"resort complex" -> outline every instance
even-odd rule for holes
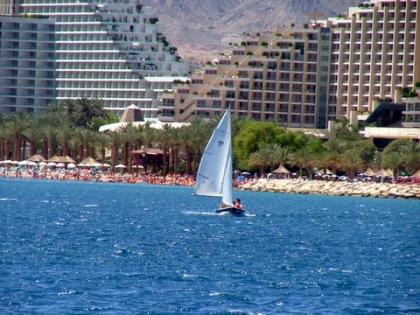
[[[47,104],[55,101],[86,98],[102,100],[107,109],[119,114],[128,106],[134,104],[142,109],[145,118],[157,118],[159,109],[159,92],[172,90],[172,80],[181,78],[187,74],[188,69],[177,54],[177,49],[172,47],[158,28],[158,18],[149,17],[139,1],[78,1],[12,0],[2,6],[1,11],[9,15],[0,16],[0,32],[1,36],[0,57],[0,112],[7,113],[16,111],[39,112],[45,109]]]

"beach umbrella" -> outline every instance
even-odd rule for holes
[[[66,155],[66,156],[59,157],[61,163],[75,163],[75,159],[74,161],[70,156]]]
[[[34,154],[36,155],[32,155],[29,159],[28,157],[28,161],[35,162],[39,162],[44,161],[45,163],[45,159],[40,155],[38,154]]]
[[[30,161],[24,160],[17,163],[19,164],[17,165],[22,166],[27,166],[29,162]]]
[[[64,168],[65,166],[65,164],[61,162],[59,163],[58,163],[55,165],[59,168]]]
[[[46,162],[42,161],[37,164],[41,167],[43,167],[47,165],[47,163]]]
[[[48,161],[47,166],[51,167],[55,167],[57,164],[54,162],[49,162]]]
[[[19,165],[19,161],[12,161],[12,163],[10,164],[15,165]]]
[[[117,169],[125,169],[126,167],[126,166],[122,164],[119,164],[114,167]]]
[[[90,167],[99,167],[102,165],[99,163],[94,159],[91,157],[87,157],[89,158],[85,158],[80,164],[83,166]]]
[[[385,169],[385,176],[389,177],[393,177],[393,171],[391,169],[387,169],[386,171]]]
[[[103,166],[101,167],[107,168],[111,167],[111,165],[107,163],[104,163],[100,165]]]
[[[290,172],[282,165],[280,165],[277,169],[273,171],[273,173],[280,174],[289,174]]]
[[[56,163],[60,163],[61,161],[59,156],[55,155],[54,156],[48,159],[47,162]],[[55,167],[55,164],[54,165]]]
[[[73,163],[69,163],[67,166],[68,169],[72,169],[76,168],[76,165]]]
[[[32,167],[37,166],[37,163],[36,163],[32,161],[28,161],[28,164],[27,165]]]
[[[369,168],[363,173],[365,176],[372,177],[376,175],[376,171],[375,173],[371,168]]]
[[[1,162],[3,163],[2,164],[6,165],[11,164],[14,162],[11,160],[5,160]]]

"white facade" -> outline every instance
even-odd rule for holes
[[[19,13],[48,16],[56,21],[56,43],[58,94],[58,100],[86,98],[102,99],[106,108],[121,114],[125,107],[134,104],[142,109],[145,113],[145,118],[157,118],[159,109],[156,103],[161,87],[157,87],[144,77],[169,77],[165,83],[164,90],[172,90],[172,76],[186,75],[187,69],[176,54],[176,48],[171,48],[162,34],[158,32],[157,19],[146,16],[140,3],[135,0],[101,0],[97,1],[79,0],[21,0],[19,6]]]
[[[17,111],[23,111],[36,113],[41,111],[56,98],[56,80],[54,46],[54,20],[5,16],[0,16],[0,112],[5,113],[9,113]]]

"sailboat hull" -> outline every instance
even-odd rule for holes
[[[245,211],[243,209],[239,209],[234,207],[226,207],[224,208],[220,208],[215,211],[217,213],[229,213],[235,215],[242,215]]]

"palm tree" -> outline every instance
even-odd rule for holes
[[[413,174],[414,173],[419,169],[420,169],[420,144],[413,141],[410,141],[405,144],[403,152],[404,156],[404,164],[409,173]]]
[[[193,136],[191,133],[191,129],[186,126],[179,129],[179,133],[178,134],[181,145],[182,152],[184,156],[185,162],[185,170],[187,174],[192,174],[192,159],[194,152],[194,143]]]
[[[124,129],[122,133],[121,134],[122,138],[121,138],[123,145],[123,158],[124,164],[128,166],[128,171],[131,172],[132,164],[132,152],[136,143],[140,139],[141,135],[138,128],[137,128],[131,124],[128,124]]]
[[[178,129],[173,129],[170,141],[169,160],[169,170],[173,170],[171,171],[176,172],[178,171],[179,153],[181,147],[181,143],[180,130]]]
[[[248,160],[248,164],[252,169],[256,168],[259,169],[262,174],[267,167],[268,167],[266,157],[267,159],[266,152],[262,149],[258,151],[251,154]]]
[[[15,160],[19,160],[19,161],[23,159],[23,154],[25,142],[24,133],[25,129],[29,126],[29,117],[27,113],[23,112],[18,112],[10,117],[11,128],[11,132],[13,136],[13,147],[14,145],[13,158]]]
[[[336,173],[340,163],[340,153],[342,152],[345,145],[345,142],[336,139],[332,139],[324,143],[324,146],[326,150],[326,154],[325,158],[327,162],[328,168],[330,168],[335,175]]]
[[[122,141],[122,137],[119,132],[115,131],[113,131],[109,133],[108,132],[109,142],[111,146],[111,162],[112,170],[114,171],[115,166],[117,163],[117,162],[119,151],[120,146]]]
[[[80,155],[80,160],[82,160],[90,156],[94,155],[93,145],[96,137],[96,133],[88,129],[80,128],[76,129],[76,133],[78,138],[79,138],[81,146],[80,148],[80,152],[81,156]]]
[[[12,144],[12,140],[11,142],[12,136],[11,125],[10,121],[5,120],[1,123],[0,134],[0,142],[1,140],[0,150],[1,156],[0,154],[0,159],[5,160],[9,159],[10,157],[10,148]]]
[[[30,156],[36,154],[38,148],[41,143],[43,138],[41,130],[40,131],[41,126],[40,119],[36,118],[32,118],[30,121],[28,126],[23,132],[24,137],[26,138],[29,144],[29,150]]]
[[[51,125],[43,125],[41,131],[42,132],[44,139],[43,152],[43,156],[48,158],[48,159],[52,157],[56,153],[55,146],[56,148],[57,136],[57,128]]]
[[[404,164],[404,157],[400,152],[396,151],[391,151],[393,152],[387,152],[382,154],[382,159],[381,163],[382,167],[388,169],[392,169],[393,173],[393,177],[396,178],[398,175]]]
[[[99,133],[96,138],[96,143],[99,147],[99,152],[100,160],[102,164],[105,163],[106,155],[105,157],[106,151],[106,149],[109,145],[110,144],[110,140],[109,136],[105,134]]]
[[[67,113],[70,118],[76,125],[76,126],[85,128],[92,129],[92,120],[98,117],[102,118],[106,118],[107,116],[106,112],[103,108],[103,103],[99,100],[82,98],[74,101],[70,100],[65,101],[62,105],[66,109]]]
[[[299,167],[299,173],[301,177],[303,173],[303,169],[307,169],[310,178],[312,178],[312,170],[316,162],[316,154],[306,146],[305,146],[292,153],[291,162],[295,165]]]
[[[75,133],[75,128],[71,125],[67,123],[62,126],[58,129],[57,138],[58,141],[61,147],[61,155],[65,156],[70,154],[69,153],[69,142]]]
[[[157,132],[157,137],[156,135],[158,146],[163,152],[163,175],[167,175],[169,168],[169,153],[173,143],[172,138],[174,135],[173,129],[172,127],[168,125],[164,125],[163,129]]]
[[[353,150],[347,150],[343,152],[340,156],[339,164],[341,169],[345,171],[349,178],[353,179],[356,172],[360,171],[364,168],[364,164],[363,160],[360,155],[361,152],[356,148],[351,149]]]

